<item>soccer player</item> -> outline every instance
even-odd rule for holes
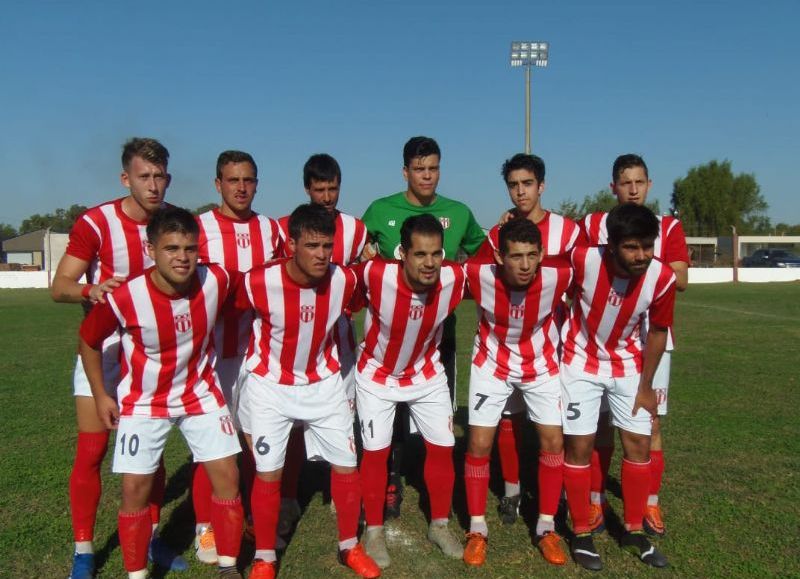
[[[664,535],[665,528],[658,498],[664,471],[663,441],[660,426],[660,417],[667,415],[668,392],[672,351],[674,347],[673,335],[670,327],[666,349],[655,375],[653,386],[658,399],[658,415],[654,418],[651,445],[651,481],[644,524],[647,531],[655,535]],[[592,487],[591,524],[594,531],[602,530],[606,505],[605,496],[605,484],[614,447],[613,429],[608,425],[607,414],[608,408],[603,406],[595,450],[592,457]],[[660,230],[654,249],[654,256],[667,264],[676,273],[676,291],[685,291],[688,285],[689,256],[684,232],[680,221],[671,216],[659,216]],[[616,159],[613,166],[611,188],[620,204],[627,203],[644,204],[652,184],[644,160],[636,154],[623,154]],[[606,212],[596,212],[585,217],[582,224],[591,245],[602,245],[607,243]]]
[[[342,266],[349,266],[359,259],[366,241],[366,228],[363,221],[337,210],[341,186],[341,169],[335,158],[327,154],[313,154],[306,162],[303,169],[304,187],[311,203],[320,205],[335,216],[336,230],[331,258],[332,263]],[[277,535],[282,536],[288,535],[300,516],[300,507],[297,501],[298,481],[306,455],[302,429],[299,424],[293,429],[289,439],[283,471],[281,491],[281,510]],[[347,310],[337,323],[334,335],[338,350],[342,377],[350,407],[354,412],[355,400],[354,366],[355,362],[355,333],[349,310]],[[279,219],[284,238],[288,237],[288,216]],[[315,449],[309,449],[311,457],[317,454]]]
[[[211,332],[227,298],[235,296],[235,280],[219,266],[198,266],[198,226],[193,216],[186,210],[171,207],[155,212],[147,227],[147,252],[155,266],[126,281],[105,296],[105,302],[96,306],[82,324],[80,353],[94,398],[98,418],[106,428],[117,430],[112,471],[122,474],[122,499],[118,520],[120,545],[129,579],[147,578],[147,549],[151,535],[151,518],[147,500],[171,425],[178,425],[197,462],[202,462],[214,488],[210,520],[216,530],[219,555],[219,577],[242,578],[236,569],[243,519],[235,457],[240,450],[235,430],[212,366],[214,352]],[[119,330],[121,335],[122,371],[115,397],[108,393],[102,366],[104,340]]]
[[[562,389],[562,413],[565,444],[564,482],[575,535],[571,547],[575,561],[587,569],[600,570],[602,564],[593,543],[590,524],[590,463],[603,393],[607,395],[614,426],[618,427],[624,451],[621,476],[626,534],[621,539],[621,546],[634,552],[646,563],[655,567],[667,566],[667,559],[652,546],[642,530],[650,479],[650,445],[651,423],[658,407],[652,379],[666,345],[668,328],[672,325],[676,276],[669,266],[653,258],[655,241],[659,236],[659,221],[647,207],[625,203],[613,209],[607,217],[608,245],[600,247],[576,247],[571,256],[575,279],[575,292],[564,334],[561,371]],[[642,327],[644,317],[650,317],[646,331]]]
[[[443,262],[443,227],[434,215],[422,214],[407,218],[401,225],[400,261],[375,258],[366,264],[360,274],[360,282],[369,306],[365,320],[364,340],[360,346],[356,372],[356,396],[363,446],[361,466],[365,515],[367,527],[364,541],[367,551],[382,568],[390,564],[384,536],[384,509],[387,469],[396,405],[402,401],[407,404],[415,425],[422,435],[426,449],[424,477],[430,500],[430,522],[427,537],[449,557],[462,558],[464,548],[448,527],[454,481],[453,448],[453,409],[438,347],[444,322],[462,299],[465,281],[464,272],[458,264]]]
[[[519,217],[527,219],[535,224],[541,233],[541,257],[543,266],[569,266],[569,252],[577,245],[585,244],[585,240],[578,224],[570,219],[543,209],[541,199],[545,186],[545,163],[539,156],[520,153],[505,161],[501,172],[514,208],[509,212],[511,217]],[[507,401],[499,426],[497,437],[498,454],[504,483],[504,495],[501,499],[498,509],[503,524],[513,524],[518,517],[520,501],[519,452],[525,407],[521,391],[513,390]],[[496,225],[490,231],[478,254],[482,260],[493,261],[498,247],[500,225]],[[563,319],[563,310],[557,316]]]
[[[471,256],[479,249],[485,238],[485,234],[466,205],[438,194],[437,189],[440,176],[441,151],[436,141],[430,137],[419,136],[411,138],[405,145],[403,152],[403,176],[407,183],[407,190],[373,201],[362,217],[372,243],[383,258],[400,259],[400,229],[405,220],[410,216],[428,213],[439,219],[444,230],[443,250],[445,259],[456,261],[460,250]],[[402,436],[405,425],[398,419],[406,413],[398,411],[397,432],[390,464],[391,470],[386,500],[386,513],[388,517],[399,517],[402,498],[402,481],[399,473],[402,461],[402,445],[396,437]],[[456,319],[454,314],[446,321],[440,349],[441,361],[444,366],[454,408],[456,397],[455,331]]]
[[[125,279],[139,274],[154,264],[146,250],[146,225],[152,214],[162,207],[170,179],[167,169],[169,153],[161,143],[151,138],[132,138],[123,145],[121,183],[130,192],[127,196],[89,209],[78,218],[70,233],[68,245],[55,273],[51,293],[55,302],[82,303],[87,310],[95,304],[105,302],[105,295],[114,291]],[[70,479],[70,499],[73,533],[75,543],[71,579],[88,579],[94,574],[93,533],[101,491],[101,465],[107,450],[109,432],[97,415],[89,383],[78,359],[73,378],[78,434],[76,452]],[[149,556],[164,567],[179,570],[188,568],[186,562],[175,554],[159,539],[156,532],[165,483],[165,474],[162,466],[157,474],[151,499],[153,538]],[[119,376],[119,335],[112,335],[105,341],[103,359],[106,386],[112,395],[115,391]],[[80,283],[85,275],[87,283]]]
[[[470,565],[481,566],[486,558],[488,531],[485,512],[489,481],[489,461],[495,433],[503,411],[513,391],[521,394],[530,419],[535,423],[540,440],[538,476],[539,516],[536,527],[536,544],[550,564],[564,565],[567,558],[553,524],[563,485],[563,439],[561,427],[561,391],[558,354],[560,324],[555,314],[561,306],[572,277],[570,267],[539,267],[544,257],[541,232],[531,220],[517,217],[508,221],[500,229],[494,263],[466,262],[467,285],[478,307],[479,325],[475,340],[470,378],[469,407],[469,439],[465,461],[465,484],[470,521],[463,561]]]
[[[356,277],[353,272],[331,263],[335,226],[334,216],[320,205],[309,204],[298,207],[290,216],[287,246],[292,256],[254,269],[247,274],[236,303],[241,308],[255,308],[253,335],[247,357],[248,379],[240,409],[244,432],[249,432],[257,470],[251,501],[254,521],[256,550],[250,579],[273,578],[276,573],[276,532],[279,513],[281,477],[288,438],[294,422],[302,421],[323,459],[332,464],[331,495],[336,506],[339,534],[339,560],[362,577],[379,577],[380,569],[357,541],[357,533],[361,502],[361,492],[353,432],[353,421],[342,380],[333,334],[336,323],[349,304],[356,288]]]
[[[199,225],[199,261],[204,264],[215,263],[230,271],[245,273],[253,267],[279,257],[282,253],[282,238],[277,222],[252,210],[252,203],[257,191],[258,179],[257,166],[252,156],[242,151],[229,150],[221,153],[217,160],[215,186],[221,197],[220,207],[204,213],[197,218]],[[249,311],[237,315],[228,315],[218,321],[215,331],[217,355],[215,369],[228,407],[235,419],[238,409],[240,384],[243,380],[242,367],[252,327],[252,317]],[[201,465],[195,463],[192,485],[192,497],[196,522],[195,551],[199,561],[209,564],[217,564],[217,559],[213,529],[210,524],[212,490],[209,478]],[[245,452],[242,458],[242,474],[245,492],[251,488],[254,471],[251,453]]]

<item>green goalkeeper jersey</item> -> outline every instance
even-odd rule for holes
[[[399,259],[400,231],[403,222],[410,216],[429,213],[439,219],[444,229],[444,247],[445,259],[456,260],[459,248],[463,249],[468,255],[474,254],[485,240],[485,233],[478,224],[469,208],[464,204],[437,194],[435,200],[429,206],[419,206],[409,203],[403,191],[395,194],[375,200],[367,209],[362,219],[373,242],[377,244],[379,254],[386,258]]]

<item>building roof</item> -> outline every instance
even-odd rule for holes
[[[45,240],[47,233],[47,229],[42,229],[23,234],[6,240],[2,243],[3,252],[24,252],[43,251]],[[51,233],[51,237],[62,236],[67,238],[69,234]]]

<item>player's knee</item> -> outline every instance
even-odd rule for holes
[[[561,454],[564,450],[564,440],[560,430],[557,431],[540,433],[540,449],[551,454]]]
[[[153,479],[153,475],[144,475],[124,474],[122,481],[122,503],[121,510],[125,512],[132,512],[140,510],[147,506]]]
[[[487,436],[483,433],[476,433],[470,432],[467,452],[472,456],[477,457],[483,457],[488,456],[491,452],[493,444],[492,437]]]

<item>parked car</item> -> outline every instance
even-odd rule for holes
[[[755,251],[752,255],[743,259],[742,264],[743,267],[787,267],[796,268],[800,267],[800,257],[799,257],[784,249],[760,249]]]

